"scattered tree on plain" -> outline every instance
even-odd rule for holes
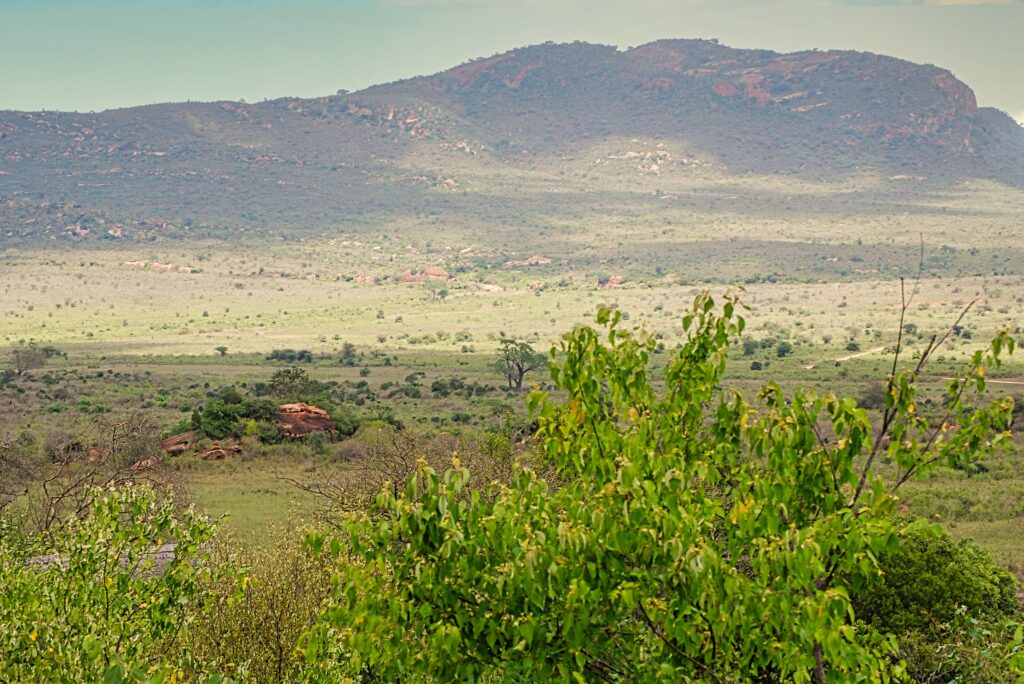
[[[544,366],[547,360],[545,356],[535,352],[531,345],[525,342],[507,338],[503,338],[498,349],[498,359],[495,363],[495,367],[502,373],[508,384],[508,389],[517,392],[522,391],[524,378],[527,373]]]
[[[12,362],[15,372],[19,376],[30,370],[40,368],[44,366],[47,358],[46,352],[34,343],[20,344],[14,347],[11,352],[11,356]]]

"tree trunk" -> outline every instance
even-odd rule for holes
[[[814,648],[815,667],[814,674],[814,678],[815,684],[826,684],[826,674],[823,656],[823,650],[820,643],[815,643]]]

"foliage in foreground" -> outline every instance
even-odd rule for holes
[[[799,390],[788,396],[773,383],[761,390],[758,407],[720,388],[729,343],[744,330],[731,298],[718,316],[709,295],[701,295],[683,322],[688,338],[666,365],[663,390],[655,390],[647,368],[657,342],[641,331],[624,332],[618,312],[603,310],[597,320],[606,330],[580,328],[563,337],[561,364],[552,364],[552,376],[566,401],[537,392],[531,399],[545,455],[558,469],[563,486],[550,485],[528,470],[484,497],[468,488],[469,473],[456,458],[443,475],[422,464],[404,495],[382,492],[374,515],[351,515],[343,538],[332,543],[334,553],[347,556],[338,573],[335,603],[304,645],[308,661],[322,667],[331,660],[349,676],[366,681],[392,681],[422,674],[446,681],[498,677],[512,681],[893,681],[905,677],[896,638],[855,619],[850,596],[866,590],[879,576],[878,559],[898,547],[892,490],[941,461],[955,466],[977,459],[1006,440],[1012,401],[981,402],[985,373],[1013,343],[1001,335],[950,384],[938,418],[917,413],[916,380],[933,344],[913,369],[894,368],[886,384],[886,406],[877,430],[853,400]],[[893,481],[885,483],[872,466],[881,459],[892,465]]]
[[[213,526],[189,510],[180,515],[169,501],[159,502],[152,490],[128,487],[115,491],[91,489],[87,516],[43,535],[21,540],[9,527],[0,531],[0,681],[92,682],[132,680],[163,681],[174,676],[177,663],[169,663],[166,656],[196,610],[202,588],[200,559],[205,555],[201,546],[211,538]],[[170,541],[175,544],[172,556],[158,559],[154,551]]]
[[[201,617],[192,623],[180,642],[181,657],[192,665],[186,671],[191,681],[207,672],[225,673],[240,682],[269,683],[298,681],[303,661],[297,647],[302,633],[313,625],[322,609],[330,586],[330,564],[324,556],[316,557],[293,535],[275,535],[267,547],[241,551],[229,542],[219,541],[214,544],[211,561],[223,571],[205,584],[205,606]]]
[[[914,521],[901,530],[899,546],[879,557],[881,574],[853,598],[856,616],[876,629],[899,635],[899,656],[905,661],[908,673],[914,682],[981,682],[993,684],[1018,682],[1023,675],[1011,672],[1024,656],[1024,636],[1011,621],[1017,610],[1016,592],[1018,584],[1011,574],[993,562],[983,550],[967,540],[956,542],[940,527]]]

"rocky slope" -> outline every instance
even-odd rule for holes
[[[0,238],[137,239],[200,236],[225,225],[237,230],[288,225],[331,227],[395,214],[436,212],[439,202],[455,213],[491,210],[486,198],[437,199],[437,192],[461,189],[457,177],[465,164],[485,165],[497,175],[504,168],[554,169],[568,155],[584,153],[608,139],[638,138],[685,142],[693,157],[727,174],[776,173],[823,179],[867,172],[920,177],[943,183],[976,176],[1024,187],[1024,129],[1000,111],[978,107],[972,90],[945,70],[866,53],[833,51],[786,54],[729,48],[710,41],[664,40],[626,50],[582,43],[528,47],[462,65],[441,73],[322,98],[277,100],[256,104],[229,102],[155,105],[93,114],[0,112]],[[406,160],[429,157],[437,172],[412,172]],[[658,157],[643,162],[657,171]]]

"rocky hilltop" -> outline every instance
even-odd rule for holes
[[[1024,180],[1024,130],[1002,111],[978,107],[973,91],[947,70],[868,53],[845,51],[811,51],[791,54],[729,48],[710,40],[664,40],[625,50],[581,43],[530,47],[471,62],[436,75],[379,86],[345,99],[365,116],[372,106],[357,104],[361,97],[380,97],[375,111],[398,96],[425,102],[467,118],[483,130],[490,144],[503,143],[538,154],[585,140],[615,135],[649,135],[685,138],[725,162],[734,172],[820,169],[837,173],[853,165],[925,169],[935,172],[952,161],[955,174],[1002,177],[1018,182]],[[423,119],[413,113],[418,135],[430,131]]]
[[[713,41],[664,40],[625,50],[585,43],[536,45],[477,60],[440,73],[320,98],[286,98],[255,104],[232,102],[163,104],[91,114],[0,111],[0,239],[152,239],[200,236],[224,226],[243,231],[278,225],[329,227],[382,215],[492,210],[486,197],[438,198],[438,191],[455,196],[462,168],[556,170],[568,157],[584,155],[607,140],[641,138],[684,143],[693,164],[705,164],[725,174],[793,174],[819,180],[868,172],[928,179],[937,184],[978,177],[1024,187],[1024,129],[1003,112],[978,106],[973,91],[945,69],[862,52],[814,51],[788,54],[728,48]],[[658,171],[661,151],[647,152],[646,169]]]

